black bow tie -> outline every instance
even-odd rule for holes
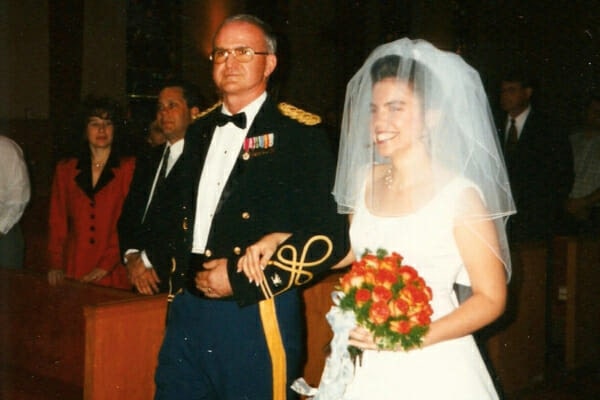
[[[218,114],[217,119],[217,126],[223,126],[229,122],[231,122],[241,129],[245,129],[246,125],[246,116],[244,112],[233,115],[228,115],[221,113]]]

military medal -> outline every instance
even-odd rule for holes
[[[262,135],[253,137],[249,137],[244,140],[243,149],[242,160],[248,160],[253,155],[258,155],[262,154],[266,152],[274,146],[274,133],[267,133]]]

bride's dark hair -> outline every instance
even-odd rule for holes
[[[426,86],[431,90],[437,87],[437,79],[431,70],[422,63],[413,58],[407,58],[397,55],[386,55],[376,60],[372,65],[370,69],[370,77],[373,84],[388,78],[393,78],[408,82],[414,91],[423,99]],[[428,82],[427,86],[424,82]]]

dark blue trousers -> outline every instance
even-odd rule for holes
[[[159,362],[155,376],[156,388],[155,400],[268,400],[272,398],[272,379],[271,362],[257,305],[240,308],[235,301],[209,300],[185,292],[176,297],[170,307],[166,333],[159,355]],[[297,291],[293,290],[276,297],[276,312],[284,346],[286,351],[288,386],[301,375],[304,329],[300,297]],[[288,389],[288,400],[297,398],[293,391]]]

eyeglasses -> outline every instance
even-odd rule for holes
[[[252,60],[254,55],[268,55],[272,53],[266,52],[260,52],[256,51],[249,47],[237,47],[239,48],[227,49],[215,49],[210,56],[210,60],[217,64],[224,63],[231,54],[238,62],[247,63]]]

